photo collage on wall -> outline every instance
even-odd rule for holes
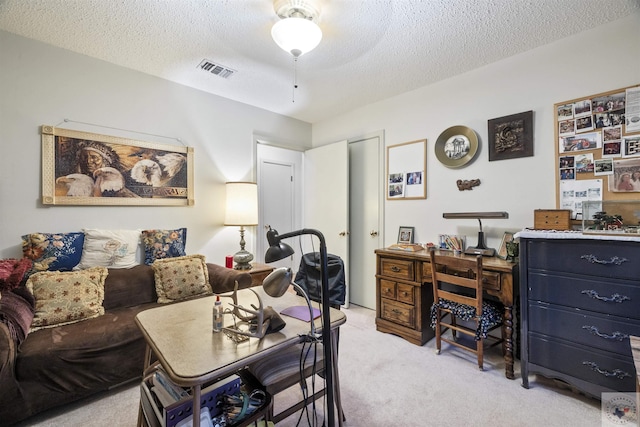
[[[596,199],[602,200],[602,185],[610,192],[640,192],[640,87],[636,86],[607,94],[560,105],[556,105],[559,159],[557,172],[560,185],[560,203],[562,208],[571,209],[575,214],[581,211],[580,206],[584,196],[591,200]],[[583,196],[576,198],[576,194]]]
[[[618,192],[631,191],[640,192],[640,117],[640,87],[634,87],[620,92],[557,106],[558,133],[559,137],[558,145],[560,156],[558,175],[561,181],[578,179],[578,174],[590,174],[607,177],[609,191]]]

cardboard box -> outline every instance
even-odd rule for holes
[[[547,210],[539,209],[534,211],[534,229],[545,230],[571,230],[571,210]]]

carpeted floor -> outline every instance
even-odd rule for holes
[[[601,425],[600,402],[573,392],[568,388],[542,377],[531,376],[529,390],[521,386],[519,364],[516,362],[516,380],[507,380],[504,375],[504,363],[498,347],[488,350],[485,356],[485,371],[479,371],[473,354],[443,345],[442,355],[435,355],[433,340],[420,347],[395,336],[375,331],[375,311],[352,305],[346,311],[348,322],[341,328],[339,364],[342,400],[348,426],[361,427],[396,426],[404,427],[441,426],[578,426],[585,427]],[[106,394],[36,416],[20,426],[136,426],[140,388],[134,384]],[[275,397],[276,410],[293,401],[298,391],[291,389]],[[298,417],[295,415],[277,425],[284,427],[295,426]],[[307,426],[306,418],[299,425]]]

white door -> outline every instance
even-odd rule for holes
[[[349,222],[349,157],[347,141],[342,141],[305,151],[304,219],[305,228],[316,229],[324,235],[327,247],[327,252],[341,257],[344,262],[347,286],[345,305],[349,303]],[[317,239],[313,240],[313,248],[310,239],[302,239],[301,242],[305,253],[319,250]]]
[[[301,202],[303,153],[262,144],[257,144],[259,205],[259,223],[257,231],[257,252],[255,259],[259,262],[264,262],[264,255],[268,247],[266,232],[270,226],[281,234],[296,230],[301,228],[302,210]],[[271,264],[275,267],[290,267],[296,270],[301,256],[297,251],[292,258],[282,260]]]
[[[349,251],[349,299],[351,303],[372,309],[376,308],[375,274],[376,270],[374,251],[381,247],[382,223],[382,194],[380,174],[381,157],[381,136],[376,135],[369,137],[349,141],[350,224]]]

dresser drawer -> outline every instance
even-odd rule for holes
[[[399,283],[397,285],[396,297],[397,301],[412,305],[416,304],[415,303],[415,287],[411,285]]]
[[[635,370],[632,359],[612,354],[607,354],[596,350],[592,351],[565,343],[556,341],[551,338],[531,333],[529,337],[529,362],[536,364],[615,391],[626,392],[635,392]]]
[[[380,274],[389,277],[411,281],[415,280],[415,270],[413,261],[395,259],[391,258],[380,258],[380,264],[381,270]]]
[[[631,357],[629,335],[640,335],[640,322],[612,316],[602,316],[593,314],[577,309],[562,309],[546,304],[529,304],[529,330],[535,332],[578,343],[590,347],[617,353],[623,356]]]
[[[541,272],[530,272],[528,276],[529,300],[540,301],[570,307],[579,308],[601,313],[612,314],[621,317],[640,318],[639,304],[640,300],[640,287],[637,283],[619,281],[615,282],[602,280],[596,277],[576,277],[546,274]]]
[[[385,299],[381,299],[381,317],[385,319],[402,325],[411,328],[415,329],[416,323],[416,314],[415,307],[389,300]]]
[[[529,268],[611,278],[618,278],[636,280],[640,277],[640,243],[617,241],[598,241],[597,245],[594,241],[570,240],[560,239],[551,241],[527,241],[529,255]]]

